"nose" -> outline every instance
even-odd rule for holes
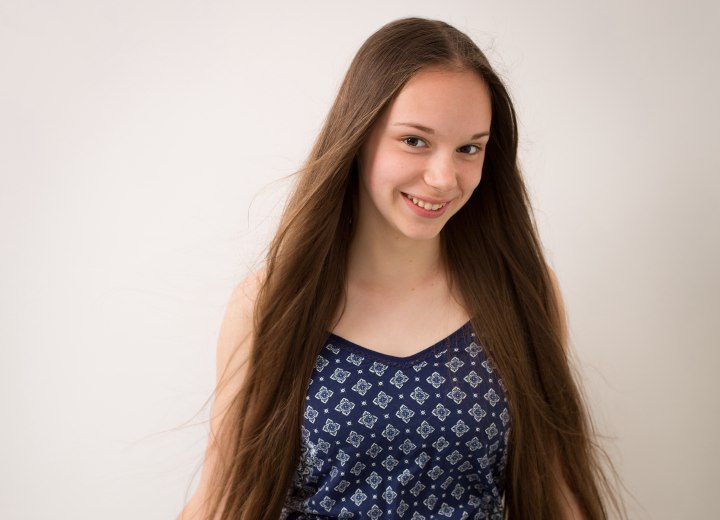
[[[425,183],[439,192],[447,192],[452,190],[457,185],[457,178],[456,165],[452,154],[437,154],[429,163],[424,176]]]

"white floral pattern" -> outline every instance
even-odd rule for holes
[[[304,422],[301,428],[302,456],[280,520],[359,519],[392,519],[426,520],[446,518],[456,520],[481,519],[501,520],[503,516],[502,500],[510,417],[503,385],[468,323],[444,340],[410,357],[400,358],[375,352],[333,335],[318,356],[306,396]]]

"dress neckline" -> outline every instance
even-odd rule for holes
[[[456,344],[457,340],[470,334],[472,330],[471,322],[467,321],[465,324],[444,338],[431,345],[424,348],[408,356],[397,356],[377,351],[350,341],[334,333],[330,333],[328,342],[336,346],[342,346],[347,348],[352,351],[365,357],[369,357],[392,364],[411,364],[422,360],[437,352],[445,349]]]

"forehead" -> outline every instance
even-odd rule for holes
[[[435,129],[437,133],[463,134],[468,133],[473,134],[479,131],[490,131],[491,105],[489,89],[483,79],[476,72],[465,70],[460,71],[440,69],[436,70],[421,70],[409,80],[389,105],[384,115],[378,123],[381,126],[392,126],[398,123],[413,122]]]

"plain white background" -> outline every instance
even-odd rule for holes
[[[0,517],[7,520],[173,518],[181,508],[205,446],[207,408],[200,410],[213,389],[215,342],[226,301],[235,283],[260,261],[291,182],[284,178],[298,168],[309,150],[352,56],[365,38],[389,20],[412,15],[446,20],[473,37],[506,79],[521,119],[522,159],[544,243],[564,289],[574,349],[606,446],[634,500],[627,501],[633,519],[720,518],[718,386],[720,297],[720,204],[718,26],[718,2],[584,1],[512,2],[460,1],[360,2],[92,1],[0,1],[0,433]]]

